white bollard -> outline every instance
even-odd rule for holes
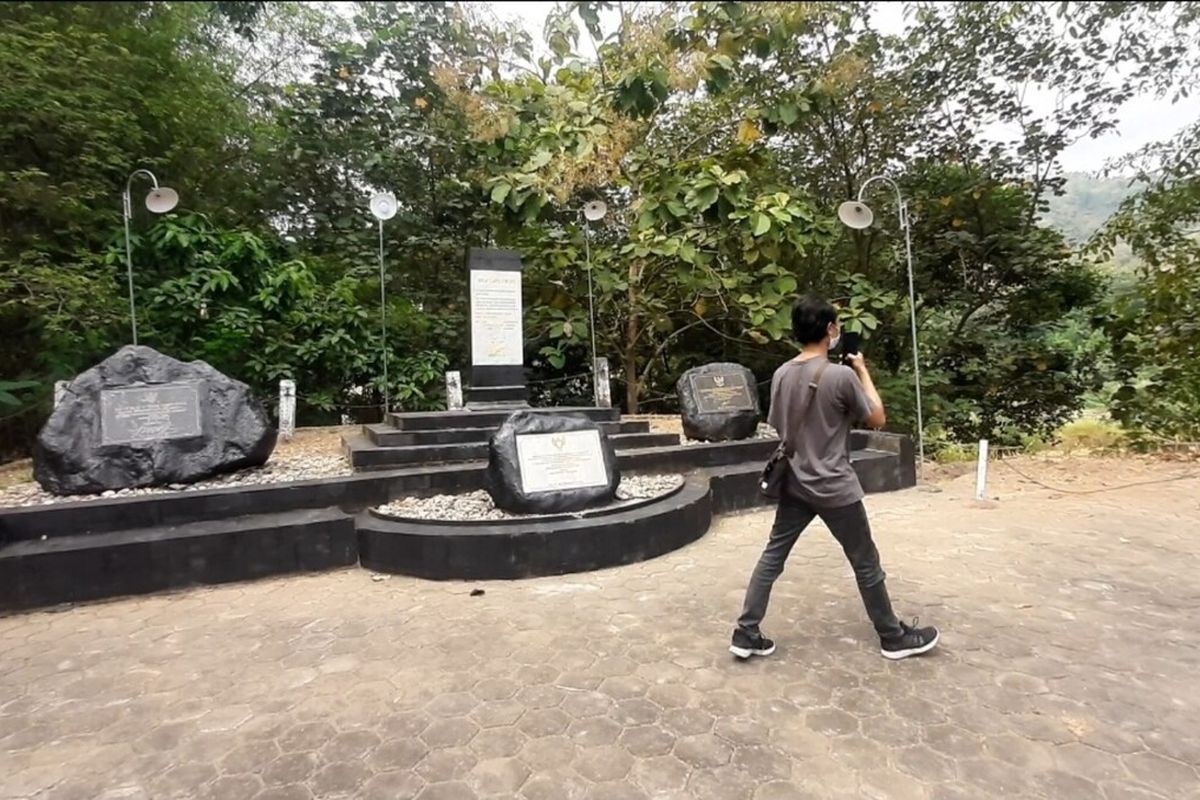
[[[594,401],[597,408],[612,408],[609,362],[607,358],[599,357],[594,360]]]
[[[988,440],[984,439],[979,441],[977,466],[975,498],[978,500],[986,500],[987,463],[988,459]]]
[[[55,381],[54,388],[54,407],[57,407],[61,402],[66,392],[69,382],[64,380]]]
[[[280,383],[279,408],[279,436],[285,440],[289,440],[294,436],[296,413],[296,389],[295,382],[284,378]]]
[[[445,381],[448,410],[458,410],[463,408],[463,401],[461,375],[459,371],[450,371],[445,373]]]

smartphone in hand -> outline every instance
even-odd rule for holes
[[[842,364],[848,363],[847,356],[858,354],[861,341],[861,334],[857,332],[843,331],[841,337],[840,347],[842,354]]]

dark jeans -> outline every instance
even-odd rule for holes
[[[868,614],[880,636],[893,636],[901,632],[898,621],[892,611],[884,584],[885,576],[876,546],[873,541],[864,505],[861,501],[837,508],[817,509],[794,497],[785,495],[778,505],[776,516],[768,541],[750,579],[738,627],[751,634],[757,634],[766,612],[773,584],[783,571],[787,559],[797,539],[816,516],[821,518],[842,547],[855,573],[856,580]]]

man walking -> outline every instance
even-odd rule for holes
[[[855,420],[877,429],[885,424],[885,409],[861,355],[848,356],[851,367],[829,363],[828,351],[836,346],[841,333],[835,307],[822,299],[803,298],[792,309],[793,336],[803,346],[799,355],[778,368],[773,377],[769,421],[791,453],[787,486],[779,503],[769,539],[751,577],[740,617],[729,650],[740,658],[770,655],[776,649],[773,641],[763,636],[759,628],[767,609],[772,586],[781,573],[796,540],[814,518],[818,515],[838,541],[852,566],[867,614],[880,638],[882,656],[896,660],[928,652],[938,644],[939,633],[934,627],[916,628],[899,621],[892,610],[883,571],[862,500],[864,493],[849,459],[849,430]]]

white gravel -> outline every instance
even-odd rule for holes
[[[775,429],[765,423],[760,423],[757,428],[756,432],[752,438],[776,438],[777,436]],[[688,446],[701,445],[710,443],[705,441],[689,439],[682,432],[679,436],[681,445]]]
[[[427,497],[407,497],[375,508],[374,511],[383,515],[411,519],[423,519],[453,521],[480,521],[530,518],[542,516],[562,516],[562,514],[542,515],[513,513],[496,508],[490,496],[485,490],[453,495],[439,495]],[[658,497],[672,492],[683,483],[683,476],[676,474],[626,476],[622,478],[617,491],[617,504]]]
[[[21,483],[0,491],[0,507],[10,506],[27,507],[69,502],[83,502],[101,499],[175,493],[238,486],[249,486],[351,475],[352,471],[346,459],[339,455],[298,455],[287,458],[273,459],[261,468],[243,470],[192,484],[171,484],[167,486],[104,491],[100,494],[59,496],[46,492],[35,482]]]

